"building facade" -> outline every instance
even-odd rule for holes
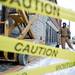
[[[58,39],[57,32],[59,31],[61,24],[61,20],[56,19],[51,17],[39,15],[37,20],[33,23],[32,28],[32,30],[34,34],[36,39],[39,40],[40,40],[40,37],[42,37],[42,41],[46,44],[48,44],[48,45],[56,43]],[[58,3],[57,2],[56,0],[52,0],[52,2]],[[50,1],[51,1],[51,0],[50,0]]]
[[[57,19],[51,17],[40,15],[38,15],[37,20],[34,21],[32,25],[31,29],[34,34],[36,40],[37,39],[39,41],[41,37],[42,39],[42,40],[44,43],[49,45],[57,42],[57,37],[58,39],[57,32],[59,31],[61,23],[61,21]],[[19,32],[17,28],[12,32],[15,34],[19,34]],[[29,20],[30,20],[36,15],[29,15]],[[58,2],[55,0],[48,0],[53,2],[56,3]],[[1,31],[4,32],[2,31],[3,29],[2,28],[4,27],[0,26],[0,33]],[[5,10],[2,6],[3,10],[1,8],[2,11],[6,11]],[[3,16],[3,18],[4,18],[4,17]],[[1,30],[1,29],[2,29],[2,30]]]

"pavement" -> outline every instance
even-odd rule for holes
[[[52,59],[48,58],[45,58],[41,59],[41,60],[30,65],[28,65],[24,68],[29,69],[30,69],[38,67],[45,66],[58,63],[67,62],[67,60],[61,59]],[[71,67],[73,68],[70,68],[58,71],[56,72],[43,74],[46,75],[75,75],[75,67]],[[66,45],[66,49],[70,50],[71,51],[73,50],[71,49]],[[75,45],[73,44],[74,49],[75,47]],[[56,45],[51,45],[54,46]]]
[[[71,67],[73,68],[70,68],[62,70],[56,72],[44,74],[45,75],[75,75],[75,67]],[[66,49],[70,50],[71,51],[75,51],[75,44],[72,44],[74,48],[74,50],[70,49],[66,43]],[[57,63],[58,62],[67,62],[64,60],[59,60],[61,59],[57,60],[55,59],[54,61],[52,58],[53,62]],[[46,62],[47,62],[47,61],[46,60]]]

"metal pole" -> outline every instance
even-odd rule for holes
[[[1,21],[5,21],[5,13],[6,9],[5,6],[2,6],[1,13],[0,17],[1,15]],[[4,33],[4,23],[1,23],[0,28],[0,34]]]

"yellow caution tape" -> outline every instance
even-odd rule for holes
[[[11,0],[0,0],[0,4],[1,3],[6,6],[18,9],[27,11],[31,13],[34,13],[44,15],[51,17],[58,18],[59,19],[63,19],[61,18],[67,19],[73,21],[75,21],[75,12],[70,9],[66,9],[58,6],[58,5],[53,3],[49,1],[39,0],[15,0],[17,1]]]
[[[31,43],[22,41],[20,43],[20,40],[19,40],[12,39],[12,40],[10,38],[0,36],[3,38],[0,38],[0,42],[1,40],[2,42],[0,46],[1,50],[4,50],[8,52],[8,51],[11,52],[17,53],[28,54],[42,56],[46,56],[52,58],[62,58],[70,60],[74,60],[75,59],[71,57],[75,57],[74,53],[75,55],[75,53],[63,50],[61,52],[61,49],[49,47],[50,46],[39,45],[35,44],[37,45]],[[48,1],[36,0],[17,0],[15,3],[14,0],[0,0],[0,4],[1,3],[9,7],[11,7],[23,10],[23,9],[30,12],[35,13],[44,14],[42,15],[52,16],[58,18],[64,18],[74,20],[75,16],[74,18],[75,13],[74,12],[60,7],[55,4]],[[7,48],[7,43],[9,41],[10,43],[9,44]],[[16,42],[13,43],[13,40]],[[8,40],[11,40],[12,41],[10,41]],[[10,46],[12,45],[12,47]],[[11,45],[10,44],[11,42]]]
[[[33,74],[39,75],[43,75],[57,71],[69,68],[75,66],[75,61],[71,62],[68,62],[55,64],[41,67],[36,68],[28,70],[25,69],[25,68],[21,70],[16,71],[11,73],[7,73],[4,75],[35,75]]]
[[[12,38],[1,36],[0,37],[0,51],[10,52],[22,54],[26,54],[30,55],[39,56],[53,58],[57,58],[69,60],[74,61],[75,59],[75,52],[72,52],[67,50],[63,50],[59,48],[56,48],[49,46],[38,44],[33,43],[22,40],[20,40]]]
[[[11,73],[5,75],[34,75],[34,74],[38,75],[42,75],[46,73],[52,72],[63,69],[70,67],[75,66],[75,62],[72,62],[73,61],[75,61],[75,52],[72,52],[67,50],[63,50],[58,48],[54,48],[49,46],[43,45],[32,43],[25,41],[11,38],[0,36],[0,51],[13,52],[13,53],[26,54],[37,56],[42,56],[46,57],[44,56],[51,58],[59,58],[63,59],[70,60],[71,62],[63,63],[61,64],[49,65],[46,67],[42,67],[26,71],[25,70],[21,70],[11,74]],[[51,17],[57,18],[59,19],[63,19],[61,18],[67,19],[73,21],[75,21],[75,12],[71,10],[60,7],[57,5],[53,3],[48,1],[38,0],[16,0],[18,1],[10,0],[0,0],[0,4],[1,3],[4,5],[9,7],[18,9],[27,11],[31,13],[34,13],[44,15]]]

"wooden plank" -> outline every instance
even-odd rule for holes
[[[20,12],[19,10],[21,17],[22,15],[23,20],[27,22],[27,25],[29,21],[25,13],[27,13],[23,10],[21,10]]]
[[[20,13],[25,23],[25,21],[26,21],[28,25],[29,21],[26,15],[24,10],[23,10],[21,11],[20,12]],[[34,34],[32,32],[30,28],[29,33],[34,39]]]
[[[9,28],[9,32],[10,34],[12,30],[17,26],[25,22],[27,22],[27,25],[29,21],[25,13],[25,11],[19,11],[19,13],[17,14],[11,14],[8,16],[15,20],[15,24],[11,25],[11,27]],[[31,30],[29,30],[29,35],[33,37],[31,38],[34,38],[34,36]]]
[[[18,38],[21,39],[23,39],[26,35],[27,33],[30,29],[33,22],[37,19],[37,15],[35,15],[32,20],[30,20],[28,24],[24,30],[22,32]]]

